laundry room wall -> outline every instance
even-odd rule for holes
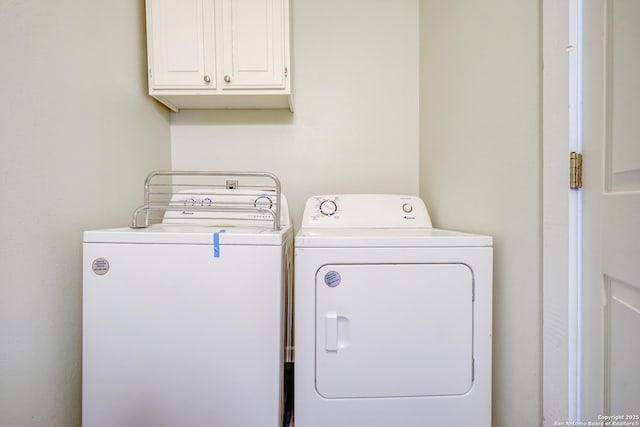
[[[146,95],[146,73],[143,1],[113,0],[108,2],[16,0],[0,2],[0,93],[2,97],[0,109],[0,237],[0,427],[79,427],[81,423],[82,231],[86,229],[129,224],[131,211],[142,202],[143,179],[149,170],[170,167],[169,114]]]
[[[295,223],[299,224],[305,201],[310,195],[332,193],[402,193],[418,195],[418,0],[385,1],[355,0],[299,1],[291,0],[292,32],[292,70],[295,113],[284,111],[182,111],[171,116],[172,164],[177,169],[230,170],[265,170],[273,172],[281,178],[283,189],[289,200]]]
[[[493,390],[493,427],[540,425],[541,335],[541,30],[540,1],[472,0],[420,0],[420,192],[430,208],[435,226],[488,234],[494,236]]]

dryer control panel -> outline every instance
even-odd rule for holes
[[[431,228],[432,226],[428,212],[424,203],[419,197],[403,195],[369,194],[341,194],[337,195],[320,195],[309,198],[306,203],[301,227],[320,228]]]

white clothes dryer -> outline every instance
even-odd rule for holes
[[[83,303],[83,386],[82,418],[84,427],[169,426],[281,427],[286,419],[284,375],[288,333],[287,311],[291,294],[293,234],[285,197],[278,194],[280,225],[275,227],[270,209],[277,199],[270,191],[254,190],[198,189],[174,194],[161,223],[138,229],[127,227],[84,232]],[[204,212],[213,216],[205,219]]]
[[[324,195],[310,198],[306,204],[301,228],[295,239],[295,427],[384,427],[465,426],[490,427],[491,420],[492,237],[432,229],[428,212],[422,200],[416,197],[396,195]]]

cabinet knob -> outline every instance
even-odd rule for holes
[[[204,77],[204,82],[208,84],[209,83],[211,82],[210,76],[206,75]]]
[[[231,79],[229,75],[225,75],[224,78],[225,83],[230,83]]]

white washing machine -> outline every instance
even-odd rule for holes
[[[424,203],[417,197],[394,195],[328,195],[309,198],[306,204],[301,228],[295,239],[295,427],[383,427],[466,426],[487,427],[491,425],[492,247],[492,237],[433,229]]]
[[[122,228],[84,232],[83,309],[83,427],[157,427],[168,426],[282,427],[284,417],[284,378],[289,322],[287,322],[288,300],[291,296],[291,278],[293,234],[285,197],[280,194],[280,209],[271,210],[276,198],[271,191],[232,189],[197,189],[174,194],[162,223],[138,229]],[[279,212],[280,224],[276,227],[272,221],[274,212]],[[146,212],[160,208],[152,203],[142,209]],[[208,210],[213,212],[212,217],[202,217]]]

